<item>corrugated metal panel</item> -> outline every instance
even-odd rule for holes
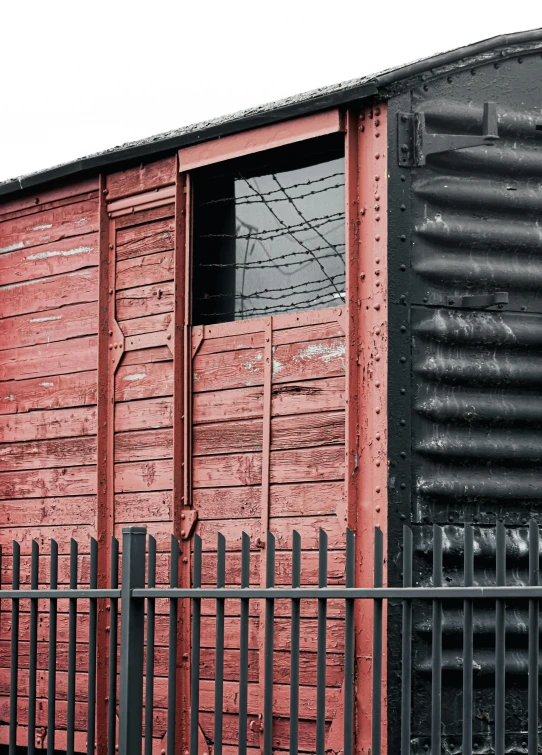
[[[495,584],[495,521],[502,518],[507,526],[507,579],[510,584],[527,584],[528,518],[539,518],[542,501],[542,232],[538,224],[542,203],[541,56],[532,56],[474,69],[449,78],[427,83],[397,103],[397,111],[424,112],[427,132],[446,134],[481,134],[484,102],[496,102],[499,138],[496,144],[428,155],[427,166],[399,169],[397,153],[390,157],[390,169],[396,188],[390,198],[391,223],[390,274],[390,330],[398,333],[390,345],[390,437],[395,427],[398,438],[390,441],[390,500],[396,502],[389,518],[412,520],[417,534],[417,584],[430,583],[433,521],[444,525],[445,583],[458,584],[463,580],[463,522],[475,524],[475,585]],[[507,606],[506,627],[506,730],[508,751],[521,753],[526,740],[527,696],[527,605]],[[477,752],[492,752],[494,727],[495,604],[477,605],[475,612],[473,745]],[[447,752],[460,752],[462,709],[462,604],[443,612],[443,743]],[[412,717],[413,751],[430,750],[431,656],[431,615],[429,606],[415,615],[415,662]],[[390,557],[399,579],[398,525],[395,541],[390,537]],[[486,297],[488,305],[496,292],[507,292],[509,301],[487,307],[474,297]]]

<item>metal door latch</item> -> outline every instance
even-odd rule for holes
[[[497,306],[507,304],[509,300],[508,292],[495,292],[491,294],[477,295],[468,295],[460,297],[461,306],[467,308],[474,308],[485,309],[493,306]]]
[[[424,112],[398,114],[398,161],[400,166],[407,167],[422,166],[426,164],[426,157],[431,154],[453,151],[483,145],[492,147],[499,138],[496,103],[487,101],[484,105],[482,135],[437,133],[427,131]]]

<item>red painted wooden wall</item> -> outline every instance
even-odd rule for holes
[[[88,541],[97,536],[100,546],[100,585],[109,584],[109,539],[129,524],[145,524],[158,541],[158,584],[169,583],[169,541],[172,532],[183,541],[179,583],[190,584],[190,538],[196,530],[204,540],[204,584],[211,584],[216,576],[215,535],[223,531],[228,543],[227,584],[240,584],[240,531],[246,530],[253,539],[251,582],[263,580],[263,551],[256,543],[269,527],[277,537],[277,584],[288,584],[290,577],[290,536],[293,528],[301,532],[304,552],[302,583],[316,583],[318,528],[329,534],[329,583],[344,581],[344,535],[347,524],[358,531],[358,584],[370,583],[372,528],[376,522],[385,528],[386,446],[386,273],[385,160],[377,139],[386,122],[384,109],[348,116],[346,136],[348,302],[344,307],[187,329],[186,279],[189,178],[178,170],[178,155],[118,173],[0,204],[0,542],[3,548],[2,585],[10,584],[12,539],[22,542],[22,584],[28,584],[31,538],[41,543],[40,583],[47,583],[49,538],[59,540],[60,583],[67,584],[69,539],[80,542],[79,578],[88,582]],[[328,628],[327,703],[328,748],[339,750],[343,643],[342,608],[330,603]],[[300,748],[311,751],[315,737],[315,605],[306,605],[303,612]],[[277,600],[275,683],[275,748],[288,750],[289,606]],[[227,600],[224,734],[227,753],[236,743],[237,720],[238,607]],[[200,729],[202,752],[212,740],[214,606],[203,602]],[[157,753],[163,749],[166,733],[167,603],[157,602],[154,733]],[[371,624],[366,614],[358,610],[356,639],[358,732],[364,738],[368,727]],[[260,749],[258,714],[262,711],[260,605],[252,601],[250,632],[250,747]],[[7,741],[10,620],[7,605],[0,615],[0,744]],[[47,604],[40,604],[37,717],[41,743],[46,742]],[[78,625],[77,750],[85,749],[86,625],[84,615]],[[66,726],[67,605],[60,605],[57,728]],[[189,606],[179,616],[179,711],[188,709]],[[107,691],[107,610],[99,607],[98,715],[105,714]],[[20,723],[26,722],[28,605],[21,620]],[[178,716],[181,752],[187,742],[186,716]],[[98,727],[98,753],[105,753],[105,727]],[[294,127],[297,139],[306,127]]]

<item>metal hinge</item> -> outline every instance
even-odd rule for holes
[[[426,164],[426,159],[428,155],[484,145],[491,146],[499,139],[496,103],[486,102],[484,106],[482,135],[460,134],[436,133],[427,131],[424,112],[412,113],[406,113],[402,112],[398,114],[398,161],[400,166],[407,167],[422,166]]]
[[[494,306],[501,308],[509,302],[509,296],[508,292],[495,292],[490,294],[473,295],[469,295],[454,297],[448,297],[447,302],[448,306],[460,307],[474,309],[486,309]]]

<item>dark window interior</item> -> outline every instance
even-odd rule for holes
[[[345,301],[345,255],[344,137],[341,133],[214,165],[194,172],[193,262],[193,324],[210,324],[339,305]]]

